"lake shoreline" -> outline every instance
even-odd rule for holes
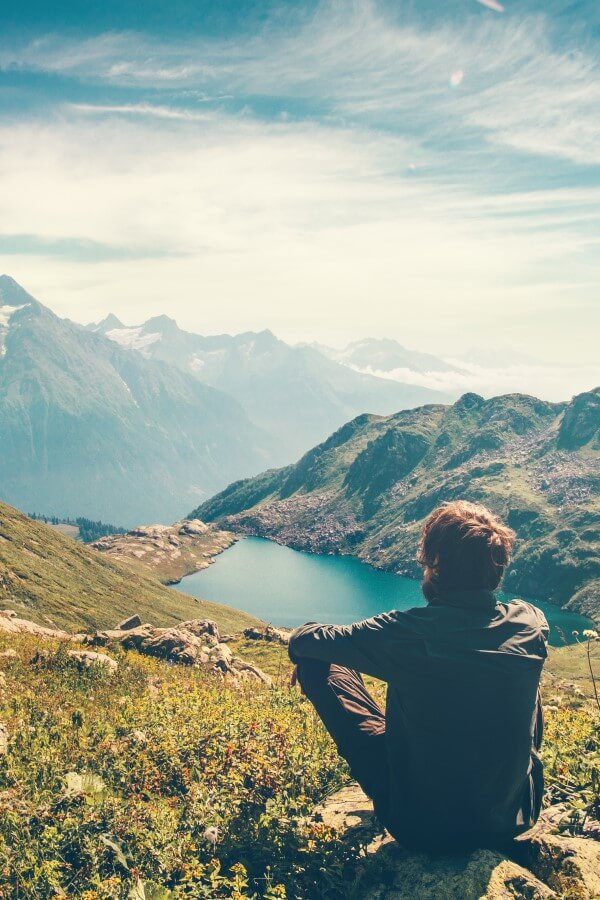
[[[240,540],[214,560],[217,564],[184,578],[174,590],[242,610],[276,627],[294,628],[307,621],[327,621],[347,624],[393,609],[405,610],[425,605],[419,580],[380,569],[348,554],[333,553],[321,554],[297,550],[284,543],[253,535],[239,535]],[[518,596],[533,603],[545,613],[551,627],[551,643],[556,646],[573,643],[573,631],[593,627],[593,623],[586,617],[543,600]],[[505,591],[498,591],[498,600],[506,603],[519,595]]]

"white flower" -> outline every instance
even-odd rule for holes
[[[203,836],[207,842],[212,844],[213,848],[215,847],[218,840],[219,835],[219,831],[216,826],[212,826],[205,829]]]
[[[594,640],[599,638],[599,634],[598,631],[591,629],[587,629],[583,630],[583,636],[588,639],[594,639]]]

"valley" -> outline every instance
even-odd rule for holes
[[[469,393],[451,406],[431,405],[387,417],[359,416],[304,456],[297,464],[234,484],[195,510],[193,515],[239,533],[263,536],[300,550],[354,556],[380,569],[417,578],[420,573],[415,560],[420,525],[429,512],[442,501],[461,497],[489,505],[517,531],[518,543],[503,583],[507,591],[548,601],[599,618],[600,600],[597,587],[600,570],[600,462],[600,394],[597,389],[575,397],[569,404],[553,404],[523,395],[508,395],[487,400]]]
[[[445,399],[444,393],[358,373],[309,347],[291,347],[268,331],[207,337],[183,331],[164,315],[135,328],[125,327],[113,316],[98,325],[84,327],[54,314],[11,278],[2,274],[0,281],[0,476],[2,499],[24,510],[38,510],[50,516],[103,520],[131,527],[142,522],[172,522],[234,480],[292,461],[350,418],[368,409],[386,415],[400,408]]]

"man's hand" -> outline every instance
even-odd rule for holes
[[[297,665],[294,665],[292,673],[290,680],[290,684],[293,688],[294,687],[298,684],[298,678]]]

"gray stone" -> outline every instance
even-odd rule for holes
[[[142,624],[141,618],[136,614],[135,614],[123,620],[115,626],[115,629],[120,631],[129,630],[138,627]]]
[[[118,667],[118,662],[106,654],[98,652],[86,650],[68,650],[67,655],[84,668],[89,668],[95,666],[99,666],[107,669],[114,673]]]
[[[590,900],[600,897],[600,843],[592,839],[567,837],[548,833],[544,822],[514,843],[514,854],[506,855],[496,850],[480,849],[461,855],[434,856],[407,851],[382,830],[374,818],[372,804],[357,784],[352,783],[326,799],[315,811],[306,824],[322,823],[336,830],[340,837],[354,843],[358,840],[366,847],[365,857],[359,861],[363,871],[358,895],[364,900],[503,900],[516,897],[531,900],[570,897]]]

